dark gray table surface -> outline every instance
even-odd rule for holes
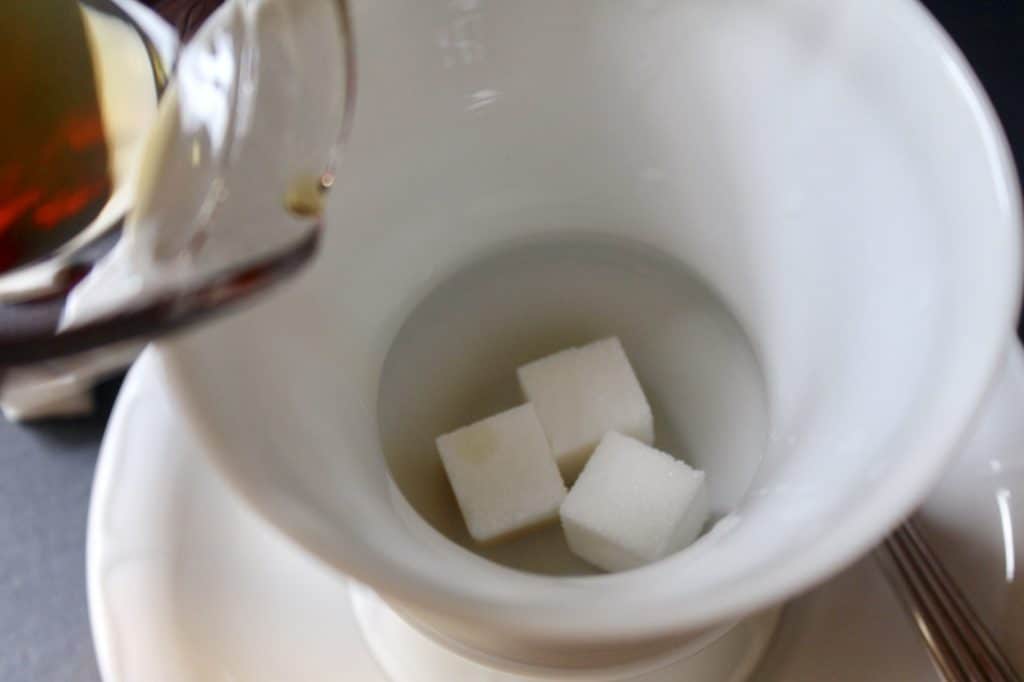
[[[97,682],[99,678],[90,636],[85,592],[84,551],[88,501],[99,441],[118,383],[109,382],[98,389],[100,409],[95,417],[33,426],[19,426],[0,421],[0,641],[0,682]],[[994,101],[1015,150],[1018,167],[1024,167],[1024,78],[1018,74],[1024,61],[1024,0],[925,0],[955,38],[976,69]]]
[[[99,408],[96,415],[87,419],[64,420],[30,427],[10,424],[0,419],[0,607],[0,682],[97,682],[99,678],[89,630],[85,591],[85,532],[91,483],[102,431],[117,388],[117,382],[108,382],[97,389]]]

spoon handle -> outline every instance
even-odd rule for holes
[[[908,521],[891,534],[878,551],[886,575],[910,614],[941,676],[949,682],[1020,682],[1021,678],[978,616],[912,521]]]

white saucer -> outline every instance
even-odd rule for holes
[[[126,380],[107,431],[94,484],[87,551],[89,602],[96,649],[104,682],[167,681],[279,682],[283,680],[382,682],[388,680],[364,640],[353,607],[349,582],[332,573],[253,515],[211,470],[165,386],[160,354],[152,348],[144,353]],[[1016,573],[1024,568],[1018,548],[1024,539],[1019,530],[1024,492],[1024,427],[1014,413],[1024,402],[1024,362],[1017,347],[1009,355],[1005,378],[992,395],[990,408],[955,466],[926,505],[921,518],[938,550],[1018,665],[1024,664],[1024,635],[1011,625],[1020,622],[1024,599]],[[823,586],[788,605],[773,643],[754,677],[759,682],[787,682],[936,679],[922,645],[870,556]]]

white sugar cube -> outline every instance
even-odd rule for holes
[[[635,439],[611,432],[603,438],[561,506],[560,517],[570,550],[590,563],[608,571],[618,571],[636,567],[659,559],[692,543],[701,532],[709,513],[704,473],[693,469],[684,463]]]
[[[486,543],[500,540],[557,518],[559,506],[566,496],[566,490],[533,406],[527,404],[496,415],[437,438],[437,447],[460,509],[471,535],[477,542]]]
[[[571,483],[580,472],[602,437],[609,431],[617,431],[650,444],[654,441],[653,417],[648,402],[618,339],[608,338],[577,348],[572,348],[529,363],[518,369],[518,378],[526,399],[534,405],[556,460],[565,480]]]

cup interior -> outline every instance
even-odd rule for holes
[[[164,346],[172,375],[223,472],[264,516],[322,559],[402,602],[471,631],[528,633],[537,639],[632,637],[704,627],[786,598],[855,559],[905,516],[935,482],[992,376],[1010,331],[1018,297],[1019,201],[1006,146],[987,102],[952,44],[916,3],[779,0],[751,3],[694,0],[687,2],[356,3],[353,16],[360,60],[358,105],[319,260],[295,285],[255,309]],[[409,492],[420,477],[441,496],[431,437],[515,401],[511,371],[521,361],[608,333],[620,334],[670,438],[709,472],[718,523],[690,549],[647,567],[619,574],[564,577],[562,567],[504,565],[463,549]],[[397,475],[385,452],[397,448],[422,467]]]

